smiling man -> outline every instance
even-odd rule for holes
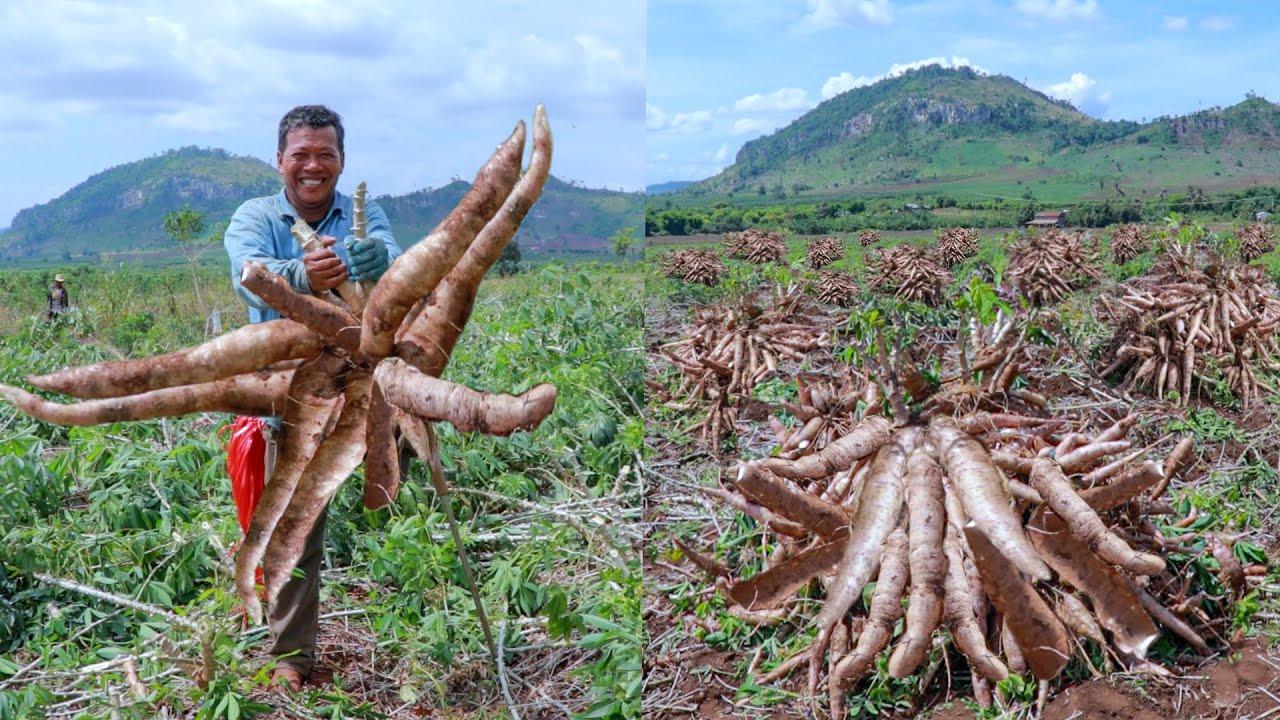
[[[309,105],[292,108],[279,122],[277,165],[285,186],[278,194],[248,200],[235,211],[224,236],[224,244],[230,260],[233,288],[248,305],[251,324],[281,318],[275,310],[241,285],[240,276],[244,261],[260,261],[271,271],[284,277],[297,292],[321,294],[332,291],[348,278],[356,282],[377,281],[401,250],[394,238],[385,213],[373,200],[366,203],[367,239],[359,241],[351,235],[353,200],[335,189],[344,165],[344,129],[339,115],[325,106]],[[313,674],[319,609],[319,583],[324,547],[325,514],[321,515],[307,540],[296,574],[284,585],[274,606],[266,610],[272,640],[268,652],[277,658],[272,680],[296,691]],[[258,445],[260,457],[246,458],[239,453],[228,455],[264,471],[266,479],[271,477],[280,418],[267,418],[260,426],[267,442]],[[289,231],[297,219],[306,220],[323,242],[323,248],[306,253]],[[234,477],[245,470],[228,466]]]

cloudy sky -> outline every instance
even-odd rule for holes
[[[1280,74],[1276,67],[1280,35],[1272,3],[1244,1],[1055,0],[649,0],[646,121],[647,184],[707,178],[730,164],[743,143],[782,127],[831,96],[922,63],[968,65],[984,72],[1010,76],[1050,95],[1070,100],[1081,110],[1097,118],[1140,120],[1235,104],[1251,91],[1275,102],[1280,100]]]
[[[452,2],[405,0],[217,0],[212,2],[7,0],[0,7],[0,228],[20,209],[51,200],[97,172],[184,145],[215,147],[274,163],[277,124],[284,111],[298,104],[325,103],[344,116],[347,163],[339,188],[349,192],[363,178],[373,194],[400,194],[462,178],[469,180],[519,119],[529,120],[537,103],[546,103],[556,142],[552,174],[590,186],[640,191],[644,185],[645,4],[634,0],[561,1],[479,0]]]

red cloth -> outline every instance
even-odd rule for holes
[[[230,425],[222,428],[231,430],[229,441],[226,445],[227,455],[227,468],[231,483],[232,496],[237,508],[238,519],[243,533],[247,533],[253,513],[262,495],[265,482],[265,467],[266,437],[264,432],[265,420],[250,416],[240,416]]]

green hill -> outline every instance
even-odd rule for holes
[[[0,261],[15,263],[97,261],[103,253],[131,260],[178,255],[174,242],[163,230],[162,221],[167,212],[188,207],[204,214],[211,236],[245,199],[277,192],[282,182],[274,167],[256,158],[232,155],[222,150],[191,146],[111,168],[94,175],[52,201],[19,211],[9,228],[0,234]],[[516,237],[524,251],[610,253],[608,238],[625,227],[642,228],[644,207],[643,194],[583,188],[551,178]],[[441,188],[420,190],[405,195],[376,197],[405,246],[420,239],[453,208],[470,184],[458,181]]]
[[[967,199],[1002,197],[1054,202],[1156,196],[1163,192],[1185,192],[1191,184],[1210,194],[1280,181],[1280,106],[1254,96],[1234,106],[1143,123],[1097,120],[1007,77],[929,66],[834,96],[778,131],[745,144],[725,171],[664,196],[676,206],[697,206],[728,200],[737,205],[768,204],[789,198],[817,200],[865,195],[916,197],[945,195]]]

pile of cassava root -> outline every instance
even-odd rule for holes
[[[727,257],[735,259],[745,259],[752,264],[762,264],[772,262],[781,262],[786,254],[786,245],[780,232],[752,228],[738,233],[725,233],[724,240]]]
[[[846,307],[852,304],[859,294],[860,290],[853,275],[843,272],[821,271],[816,287],[816,296],[819,302]]]
[[[810,241],[806,250],[806,254],[809,265],[816,269],[825,267],[844,257],[844,242],[835,236],[823,236]]]
[[[952,276],[925,247],[903,244],[881,251],[872,263],[873,275],[869,282],[871,288],[879,292],[891,294],[899,299],[935,306],[943,301],[946,289],[953,280]]]
[[[803,455],[793,436],[781,440],[790,453],[740,464],[730,490],[709,491],[767,527],[773,549],[763,570],[743,578],[693,547],[684,546],[687,558],[712,573],[732,603],[728,612],[749,623],[797,622],[799,591],[817,579],[825,590],[825,600],[813,621],[818,634],[810,648],[782,662],[757,682],[772,683],[804,663],[813,694],[825,669],[831,717],[842,717],[846,693],[875,667],[877,657],[887,651],[889,675],[900,679],[927,667],[928,676],[937,671],[949,642],[968,660],[976,699],[990,705],[992,685],[1013,672],[1030,672],[1041,681],[1055,677],[1073,657],[1092,664],[1086,640],[1127,665],[1158,671],[1144,660],[1161,624],[1204,653],[1208,647],[1202,636],[1149,590],[1172,579],[1164,557],[1167,542],[1147,517],[1153,512],[1170,510],[1158,498],[1169,478],[1193,456],[1191,440],[1182,440],[1163,464],[1143,459],[1124,438],[1137,419],[1127,415],[1095,435],[1068,431],[1044,418],[980,413],[897,427],[879,414],[866,417],[845,435]],[[866,613],[850,614],[871,581],[876,584]],[[907,599],[903,632],[889,652],[896,624],[904,618],[902,599]]]
[[[1179,403],[1187,406],[1194,393],[1213,398],[1210,390],[1221,378],[1247,411],[1263,398],[1263,389],[1257,377],[1258,368],[1280,371],[1277,329],[1280,325],[1280,297],[1262,267],[1234,263],[1224,257],[1198,263],[1193,246],[1166,254],[1150,273],[1120,287],[1113,297],[1099,296],[1099,301],[1116,332],[1111,346],[1116,348],[1112,361],[1102,371],[1103,377],[1123,371],[1120,391],[1147,389],[1158,398],[1176,390]]]
[[[1102,277],[1095,250],[1084,247],[1084,232],[1062,232],[1055,229],[1049,229],[1041,233],[1032,231],[1015,242],[1009,251],[1010,261],[1007,275],[1019,292],[1035,305],[1053,304],[1064,299],[1072,289],[1097,281]]]
[[[819,310],[806,303],[799,293],[788,293],[774,299],[772,307],[765,308],[754,299],[746,298],[734,305],[715,305],[694,307],[694,324],[685,330],[683,339],[661,345],[657,351],[685,376],[666,407],[685,411],[709,405],[709,414],[682,432],[698,432],[702,441],[718,454],[722,437],[733,432],[735,416],[728,404],[731,396],[750,396],[756,384],[779,368],[785,361],[802,362],[814,351],[830,349],[830,333],[825,328],[829,323]]]
[[[1241,262],[1248,263],[1275,249],[1275,233],[1273,227],[1267,223],[1259,222],[1245,224],[1237,233],[1238,244]]]
[[[1113,230],[1110,242],[1114,260],[1118,264],[1124,264],[1150,249],[1150,245],[1145,227],[1134,222],[1118,226]]]
[[[881,235],[879,231],[874,229],[867,229],[859,233],[859,241],[861,246],[866,247],[876,243],[880,241]]]
[[[936,236],[938,253],[944,265],[951,266],[957,265],[978,252],[978,236],[976,230],[965,228],[952,228],[937,231]]]
[[[711,287],[717,285],[727,269],[720,255],[714,251],[695,249],[674,250],[663,255],[661,261],[661,271],[664,276],[695,284],[701,284]]]
[[[342,483],[364,461],[366,507],[377,509],[392,502],[400,484],[396,430],[425,461],[437,459],[431,421],[448,421],[460,430],[499,435],[536,427],[554,408],[556,388],[540,384],[519,397],[483,393],[440,379],[471,312],[481,280],[541,193],[551,163],[552,139],[544,108],[538,105],[533,122],[533,150],[530,167],[520,174],[526,131],[523,120],[482,169],[460,204],[425,238],[398,257],[375,285],[343,287],[343,301],[298,293],[257,262],[244,267],[242,283],[283,315],[283,319],[245,326],[196,347],[156,357],[73,368],[27,379],[33,386],[83,399],[71,404],[52,403],[16,387],[0,386],[0,394],[28,414],[58,424],[87,425],[207,412],[283,417],[277,461],[236,558],[236,592],[251,618],[260,622],[263,613],[254,586],[256,565],[263,562],[267,604],[272,606],[297,563],[307,535]],[[314,233],[301,227],[300,239]],[[358,221],[352,234],[365,232]],[[361,201],[355,218],[364,216]]]

